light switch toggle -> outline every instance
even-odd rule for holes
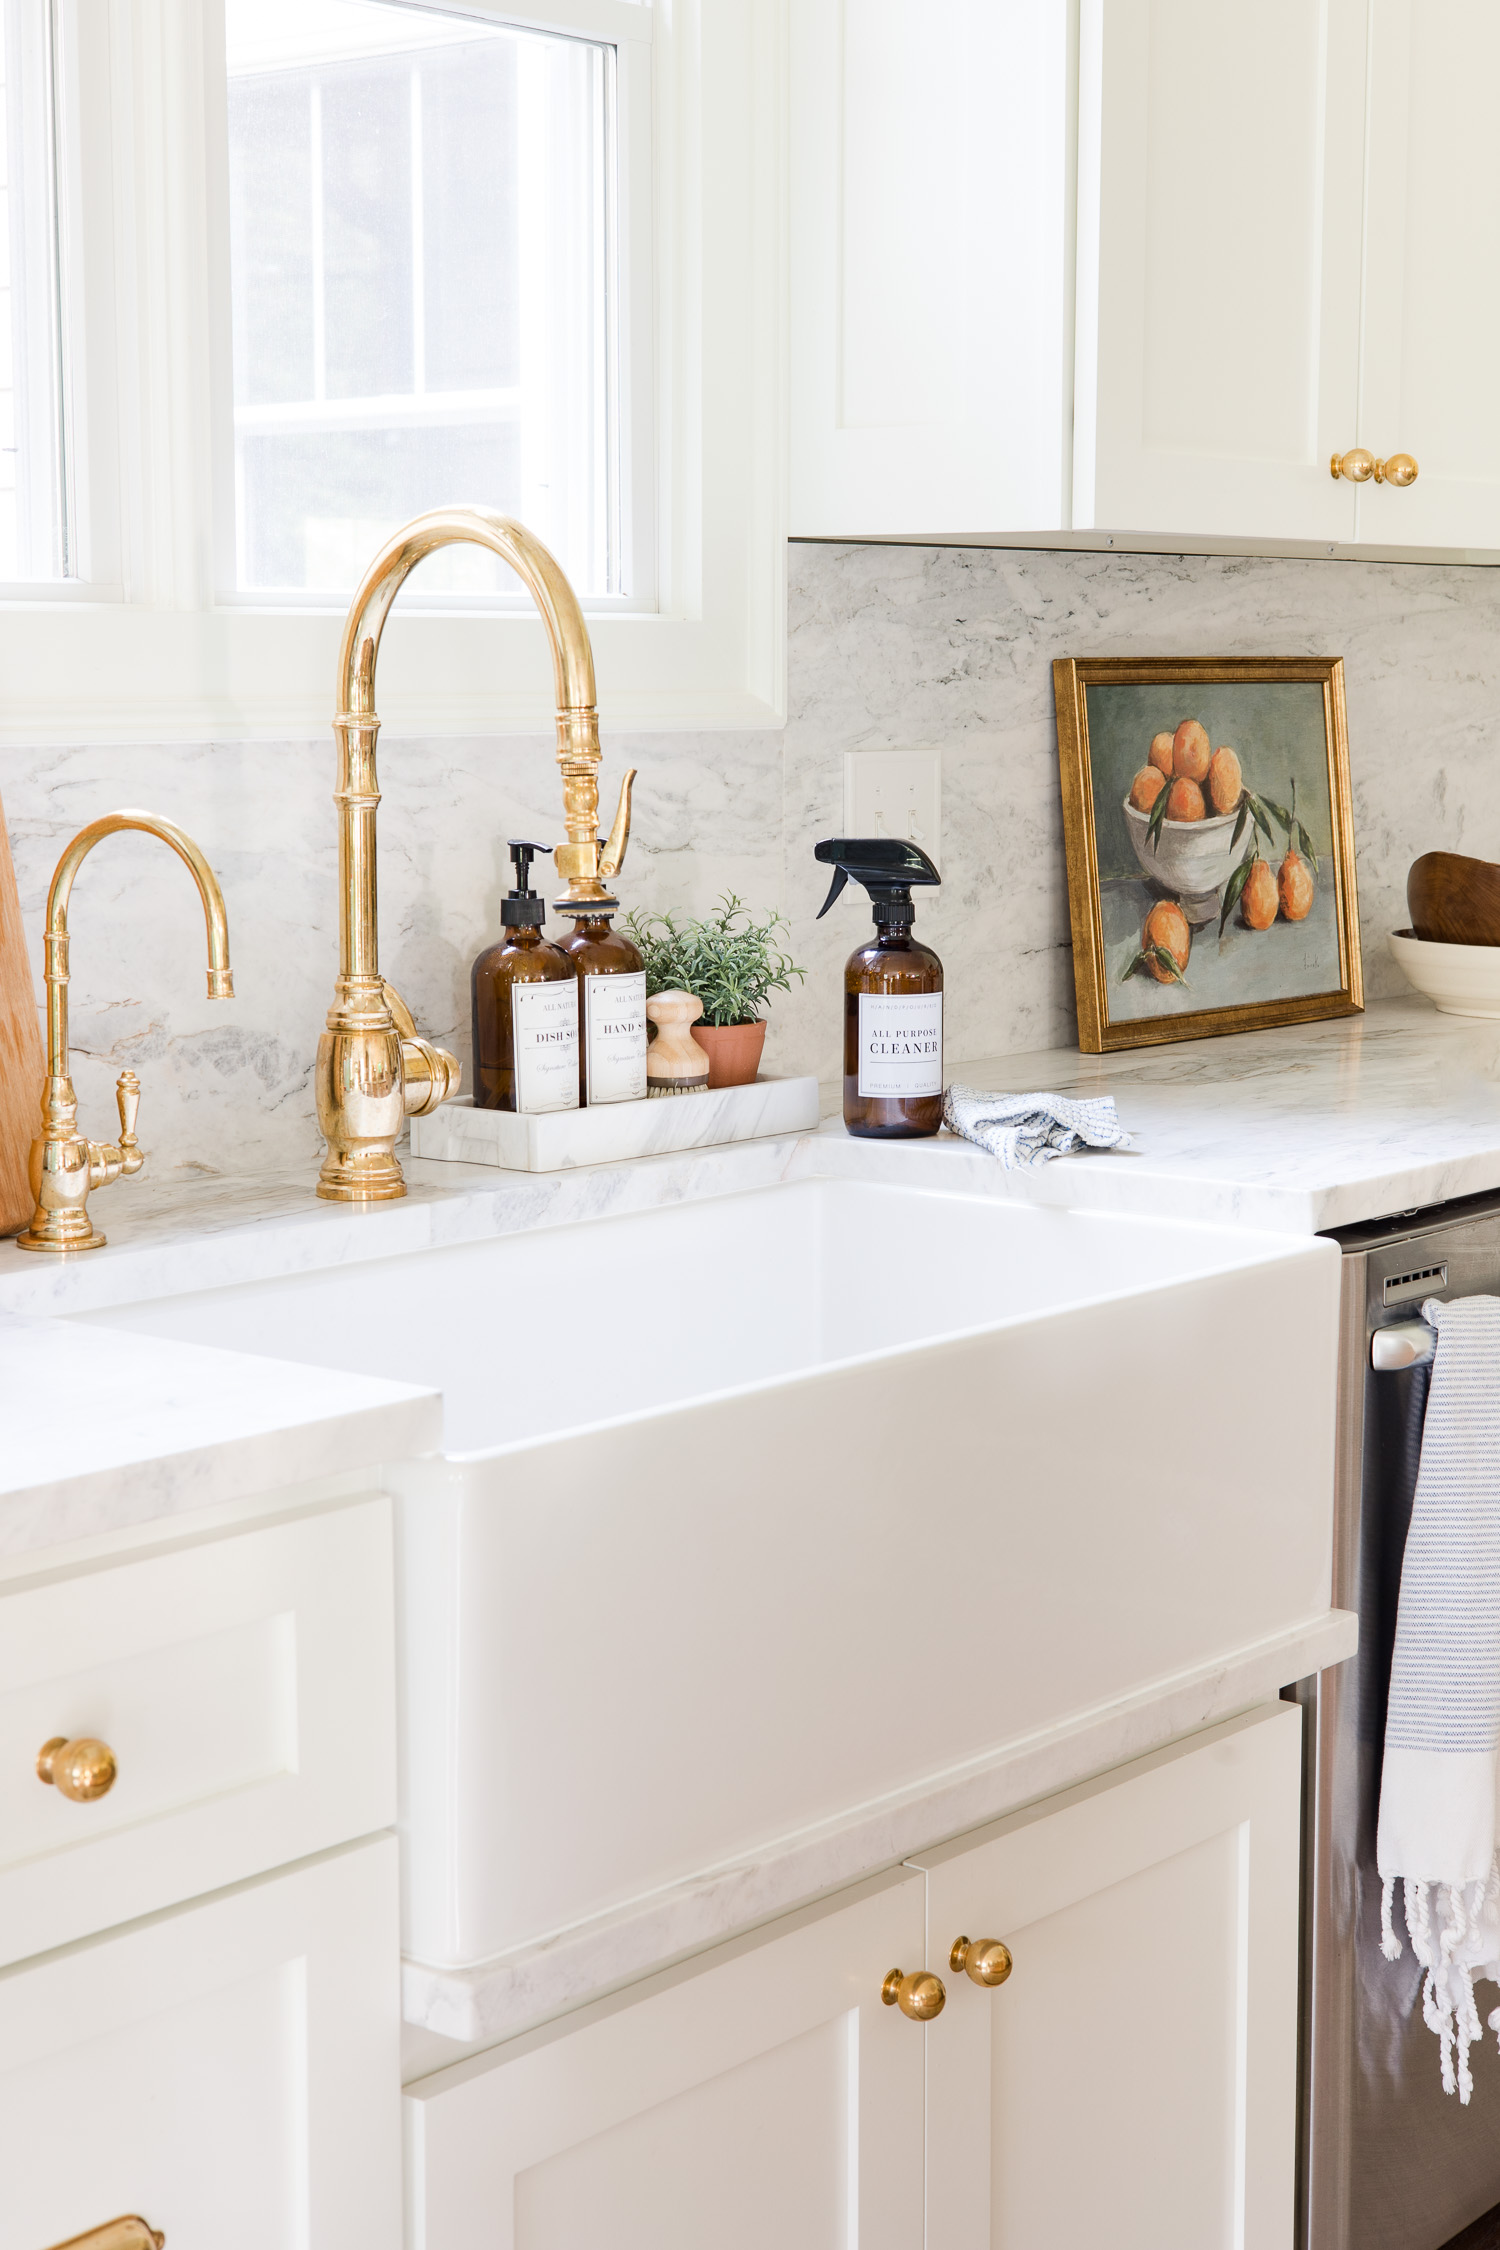
[[[936,750],[885,749],[844,752],[844,836],[865,838],[886,837],[916,843],[935,860],[940,859],[940,753]]]

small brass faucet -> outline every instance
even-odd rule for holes
[[[107,1237],[93,1227],[86,1204],[91,1191],[137,1173],[146,1160],[135,1133],[140,1088],[135,1072],[124,1070],[116,1084],[121,1133],[116,1144],[90,1141],[77,1131],[77,1101],[69,1072],[68,999],[69,971],[68,903],[74,878],[86,854],[104,837],[125,829],[157,835],[179,855],[195,880],[203,905],[207,932],[209,998],[231,998],[233,990],[224,902],[218,883],[198,846],[176,825],[142,811],[123,810],[93,821],[72,840],[58,863],[49,892],[46,921],[47,1075],[41,1110],[42,1133],[31,1143],[29,1170],[35,1208],[29,1227],[16,1238],[20,1249],[63,1253],[103,1246]]]
[[[328,1148],[315,1192],[330,1201],[386,1200],[406,1195],[406,1184],[393,1148],[407,1117],[429,1113],[458,1090],[461,1068],[454,1057],[418,1035],[410,1013],[379,970],[376,859],[377,808],[375,670],[383,624],[406,577],[427,554],[464,541],[494,551],[517,572],[540,613],[553,656],[558,760],[563,778],[567,842],[553,854],[565,887],[556,904],[567,913],[617,904],[602,882],[619,871],[628,845],[633,768],[626,776],[608,840],[598,836],[598,774],[601,757],[592,652],[584,617],[570,583],[551,552],[520,523],[484,508],[452,506],[418,516],[388,539],[368,568],[350,606],[341,643],[335,720],[340,860],[340,970],[316,1061],[317,1116]]]

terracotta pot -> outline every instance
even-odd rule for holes
[[[708,1090],[752,1083],[758,1074],[767,1027],[764,1018],[750,1022],[725,1026],[711,1026],[699,1022],[691,1025],[691,1037],[708,1053],[710,1065]]]

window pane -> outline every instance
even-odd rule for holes
[[[0,69],[3,73],[3,100],[0,104],[0,581],[32,582],[74,575],[64,471],[64,406],[60,316],[59,231],[56,199],[53,20],[48,0],[0,0]]]
[[[240,589],[346,594],[382,538],[408,516],[443,503],[480,503],[520,517],[552,547],[582,593],[621,592],[620,527],[614,518],[613,167],[614,53],[607,45],[486,23],[392,0],[227,0],[237,579]],[[515,589],[493,559],[459,549],[425,562],[413,591]]]

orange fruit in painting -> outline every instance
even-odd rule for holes
[[[1145,918],[1142,943],[1144,948],[1160,947],[1175,961],[1179,970],[1185,970],[1190,953],[1190,933],[1188,924],[1179,906],[1167,899],[1153,906]],[[1161,984],[1173,981],[1168,971],[1153,959],[1148,959],[1147,965],[1153,978]]]
[[[1228,814],[1239,802],[1242,791],[1242,772],[1237,753],[1230,747],[1221,747],[1214,754],[1208,769],[1208,792],[1217,814]]]
[[[1169,793],[1166,816],[1168,820],[1182,823],[1202,821],[1205,817],[1205,807],[1202,791],[1196,781],[1180,778],[1172,782]]]
[[[1154,736],[1149,749],[1149,763],[1169,779],[1173,776],[1173,765],[1174,736],[1169,730]]]
[[[1315,888],[1314,879],[1306,861],[1294,850],[1289,850],[1279,870],[1277,885],[1281,909],[1287,920],[1296,922],[1306,918],[1313,902]]]
[[[1211,760],[1211,748],[1208,733],[1197,720],[1186,720],[1177,727],[1173,741],[1173,771],[1177,777],[1201,783],[1207,775]]]
[[[1164,776],[1156,766],[1148,765],[1135,776],[1130,793],[1130,804],[1141,813],[1149,812],[1166,784]]]
[[[1249,928],[1262,931],[1269,928],[1276,918],[1278,903],[1277,882],[1267,861],[1258,856],[1253,863],[1241,895],[1241,910],[1244,921]]]

